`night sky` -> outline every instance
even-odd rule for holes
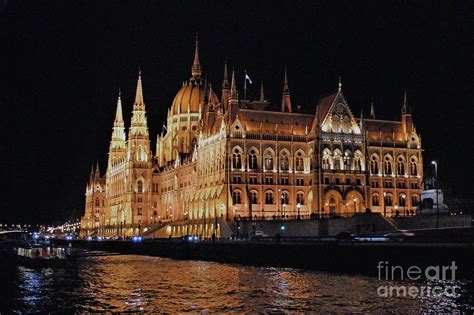
[[[167,110],[183,81],[189,78],[193,56],[195,33],[199,33],[201,63],[208,79],[219,94],[225,58],[238,75],[238,86],[242,96],[243,70],[247,70],[254,83],[248,94],[257,97],[260,80],[264,80],[267,97],[278,105],[280,101],[284,67],[287,66],[293,105],[301,105],[302,111],[314,113],[317,99],[336,90],[338,75],[342,77],[343,91],[354,113],[358,116],[362,108],[368,113],[370,101],[374,101],[377,118],[399,119],[403,93],[406,89],[417,129],[421,134],[424,148],[425,172],[429,172],[429,160],[438,159],[441,185],[455,196],[473,198],[472,179],[474,175],[472,140],[474,106],[473,73],[473,1],[379,1],[371,2],[349,1],[114,1],[2,1],[0,5],[0,113],[3,139],[1,146],[2,166],[2,187],[0,210],[0,222],[55,223],[82,213],[85,188],[92,163],[99,161],[103,174],[105,170],[118,89],[121,88],[125,119],[128,127],[135,90],[138,66],[142,69],[144,93],[153,150]]]

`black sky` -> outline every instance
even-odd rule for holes
[[[267,97],[279,103],[284,69],[287,65],[293,103],[301,105],[304,111],[313,112],[318,98],[335,90],[338,76],[342,76],[344,92],[354,113],[359,115],[361,108],[368,112],[370,100],[374,101],[377,116],[381,118],[399,118],[403,92],[406,88],[425,150],[424,157],[427,170],[430,159],[439,159],[441,181],[448,189],[472,199],[472,163],[473,98],[473,1],[323,1],[56,1],[2,1],[0,5],[0,98],[2,135],[2,184],[0,222],[53,222],[67,218],[74,209],[82,210],[85,186],[92,163],[99,160],[103,172],[105,168],[118,88],[122,89],[125,118],[129,122],[139,64],[143,73],[144,94],[153,146],[169,106],[182,81],[190,77],[195,32],[199,32],[201,60],[207,77],[216,88],[220,87],[225,57],[240,76],[240,89],[245,68],[257,85],[248,94],[257,94],[259,81],[264,79]]]

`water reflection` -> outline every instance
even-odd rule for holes
[[[118,256],[81,257],[75,266],[65,269],[47,269],[35,270],[18,267],[14,285],[17,290],[14,296],[13,310],[21,312],[54,312],[113,311],[198,312],[290,312],[294,311],[307,312],[393,312],[410,314],[435,310],[439,311],[472,310],[472,297],[474,289],[471,281],[458,281],[462,296],[458,298],[385,298],[377,296],[377,287],[387,283],[374,278],[351,275],[342,275],[293,269],[250,267],[197,261],[180,261],[155,257],[118,255]]]

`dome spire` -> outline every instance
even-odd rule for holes
[[[199,59],[198,34],[199,33],[196,33],[195,50],[194,60],[192,68],[192,78],[197,79],[198,77],[199,79],[202,74],[201,67]]]

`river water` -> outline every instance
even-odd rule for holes
[[[405,282],[386,282],[373,277],[329,273],[296,269],[246,266],[197,261],[174,260],[165,258],[130,255],[82,256],[72,267],[32,269],[14,265],[9,272],[3,268],[1,273],[2,298],[0,311],[28,313],[35,312],[50,312],[54,313],[108,311],[142,311],[176,313],[181,312],[310,312],[329,313],[367,312],[371,313],[390,312],[408,314],[432,311],[474,311],[474,286],[471,280],[458,280],[454,283],[459,287],[460,297],[380,297],[376,291],[380,286],[397,284],[409,285]],[[424,283],[419,283],[415,285],[435,285]]]

